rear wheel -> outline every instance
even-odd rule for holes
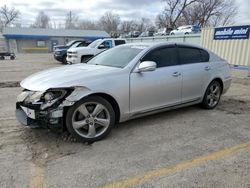
[[[0,60],[4,60],[6,58],[4,56],[0,56]]]
[[[10,56],[10,59],[13,60],[15,59],[15,56]]]
[[[78,102],[68,110],[66,117],[66,125],[69,132],[78,140],[84,142],[94,142],[102,139],[107,136],[110,132],[115,123],[115,113],[110,103],[101,97],[97,96],[92,96],[84,99]]]
[[[222,88],[221,84],[217,81],[212,81],[214,82],[211,82],[207,89],[202,102],[202,106],[207,109],[214,109],[218,104],[220,100],[222,92]]]

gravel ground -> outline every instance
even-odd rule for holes
[[[59,62],[54,61],[51,54],[20,54],[15,61],[6,60],[0,63],[1,70],[0,77],[0,101],[1,105],[0,116],[0,187],[29,187],[33,188],[40,187],[99,187],[123,180],[130,180],[153,170],[157,173],[159,169],[173,167],[186,161],[191,161],[202,156],[210,156],[215,152],[250,142],[250,79],[245,77],[246,72],[232,70],[234,81],[229,91],[223,96],[220,105],[214,110],[210,111],[204,110],[196,106],[175,110],[129,121],[115,127],[111,135],[102,141],[91,144],[78,143],[66,133],[53,132],[45,129],[33,129],[25,128],[16,121],[14,114],[16,97],[22,89],[13,83],[17,83],[29,74],[52,67],[61,66]],[[132,187],[150,188],[155,187],[240,187],[250,188],[250,146],[229,155],[222,155],[219,159],[207,161],[199,165],[195,165],[186,169],[181,169],[168,174],[141,181],[137,184],[133,184]]]

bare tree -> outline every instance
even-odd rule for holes
[[[154,30],[153,24],[151,20],[147,18],[141,18],[141,20],[137,21],[137,29],[135,30],[142,32],[148,30]]]
[[[167,28],[168,26],[168,21],[169,19],[166,14],[163,14],[161,13],[157,15],[155,19],[155,25],[158,29],[161,28]]]
[[[217,15],[212,17],[211,22],[210,20],[210,25],[215,26],[223,25],[222,26],[233,24],[235,22],[235,18],[238,12],[238,8],[235,1],[233,0],[223,0],[223,4],[222,2],[221,7],[217,12]]]
[[[102,29],[103,29],[107,32],[109,33],[113,32],[117,32],[118,28],[118,26],[120,23],[120,16],[117,14],[115,14],[111,12],[107,12],[99,19],[99,23]]]
[[[65,28],[68,29],[76,29],[78,26],[78,16],[73,13],[71,12],[73,11],[69,11],[66,16],[65,21]]]
[[[136,22],[132,20],[127,20],[129,21],[122,21],[120,25],[119,29],[121,32],[122,33],[128,33],[134,30],[136,30]]]
[[[231,0],[199,0],[191,6],[184,10],[182,20],[185,24],[197,24],[201,26],[202,27],[209,26],[226,25],[232,23],[236,14],[237,14],[237,6],[235,5],[235,1]]]
[[[31,25],[31,27],[38,28],[50,28],[50,18],[46,13],[45,15],[44,11],[40,11],[37,16],[35,20],[34,24]]]
[[[8,8],[5,4],[4,6],[0,8],[0,30],[2,30],[4,26],[5,27],[6,27],[10,25],[20,17],[20,12],[14,8]]]
[[[166,24],[171,28],[173,28],[177,27],[177,23],[182,15],[185,9],[194,3],[198,1],[196,0],[163,0],[166,4],[165,8],[163,12],[163,14],[167,20],[166,19]]]

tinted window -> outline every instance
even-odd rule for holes
[[[206,51],[201,49],[200,51],[201,55],[201,58],[202,62],[208,62],[210,59],[209,53]]]
[[[180,47],[178,47],[179,55],[179,59],[181,64],[187,64],[203,62],[208,62],[209,60],[209,56],[207,52],[203,50],[196,48]]]
[[[148,53],[142,60],[143,61],[152,61],[156,62],[158,68],[161,67],[163,67],[177,65],[176,54],[176,48],[174,47],[168,47],[164,48],[156,49]]]
[[[125,44],[125,41],[123,40],[115,40],[115,45],[117,46],[123,44]]]

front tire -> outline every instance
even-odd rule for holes
[[[212,81],[209,85],[204,96],[202,103],[202,107],[206,109],[214,109],[218,104],[220,100],[222,92],[222,88],[221,84],[217,81]]]
[[[67,63],[67,55],[64,55],[62,59],[62,64],[66,65]]]
[[[68,130],[78,141],[85,142],[94,142],[102,139],[108,135],[111,131],[115,123],[115,113],[112,106],[108,101],[101,97],[97,96],[90,96],[79,101],[69,109],[66,115],[66,126]]]

